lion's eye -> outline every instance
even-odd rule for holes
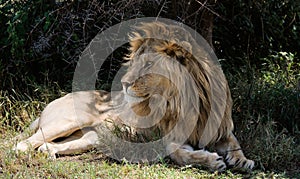
[[[153,62],[149,61],[147,61],[144,66],[146,68],[151,67],[153,64]]]

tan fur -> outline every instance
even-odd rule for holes
[[[221,117],[215,117],[216,123],[221,123],[220,128],[216,129],[218,131],[216,135],[212,134],[204,134],[209,135],[210,141],[204,141],[205,144],[215,143],[222,138],[228,137],[233,129],[233,125],[231,117],[231,108],[232,102],[228,85],[223,73],[215,73],[215,71],[222,72],[219,66],[214,63],[201,48],[193,48],[189,41],[195,42],[191,40],[192,38],[188,32],[177,26],[166,26],[160,23],[153,23],[151,24],[145,24],[138,28],[143,32],[146,37],[155,37],[159,39],[147,38],[142,38],[141,34],[135,32],[130,44],[131,45],[129,59],[135,59],[146,53],[158,53],[162,55],[158,59],[162,61],[167,61],[170,56],[173,60],[180,59],[184,59],[183,64],[189,72],[197,86],[194,92],[198,94],[201,109],[199,111],[198,124],[191,136],[190,135],[189,142],[196,147],[198,144],[211,110],[211,87],[208,79],[218,79],[213,81],[218,82],[219,90],[223,90],[227,96],[226,101],[220,101],[219,103],[226,103],[225,114]],[[188,100],[193,100],[194,98],[189,99],[182,95],[180,99],[178,99],[178,96],[173,96],[178,109],[187,108],[187,106],[180,106],[178,100]],[[125,79],[130,81],[129,84],[137,76],[136,72],[129,71],[125,76]],[[169,131],[168,126],[162,121],[159,126],[166,134]],[[143,81],[149,81],[152,83],[161,77],[157,76],[150,76],[148,80],[140,79]],[[170,63],[162,63],[163,70],[170,69],[170,74],[174,69],[169,67]],[[172,119],[168,125],[173,126],[177,123],[177,119]],[[198,55],[201,61],[197,60],[191,53]],[[173,89],[175,87],[170,85],[164,88],[165,90],[169,88]],[[191,101],[190,101],[187,103],[196,103]],[[146,58],[154,58],[152,57],[143,57]],[[181,40],[177,38],[181,36]],[[168,41],[160,39],[168,39]],[[148,63],[146,59],[144,63]],[[173,74],[177,74],[176,70]],[[153,86],[153,84],[149,84],[149,86]],[[172,78],[171,73],[169,78]],[[147,79],[148,76],[143,77]]]
[[[156,22],[142,24],[131,34],[130,53],[127,58],[130,64],[127,72],[122,79],[123,91],[119,93],[115,99],[110,101],[109,94],[103,91],[76,92],[56,100],[49,104],[42,113],[35,134],[26,140],[22,141],[16,146],[17,150],[26,151],[30,145],[42,151],[49,151],[52,156],[56,154],[70,154],[90,149],[98,144],[97,135],[97,126],[109,118],[117,122],[125,118],[136,125],[136,131],[145,135],[152,131],[160,130],[163,137],[174,130],[175,134],[170,135],[167,140],[171,143],[166,147],[171,154],[171,158],[180,165],[191,164],[200,164],[208,167],[213,170],[225,170],[227,164],[241,168],[253,169],[254,162],[246,159],[241,150],[231,151],[240,147],[232,132],[233,126],[231,115],[232,102],[228,85],[220,66],[212,60],[202,47],[197,44],[190,34],[181,27]],[[215,145],[218,152],[226,158],[226,162],[216,153],[211,153],[202,149],[194,151],[193,147],[200,148]],[[119,113],[112,110],[116,101],[124,105],[117,106]],[[55,143],[54,139],[67,136],[65,140]],[[146,130],[138,125],[149,125]],[[82,129],[83,133],[79,137],[77,131]],[[145,121],[141,118],[148,118],[152,120]],[[178,144],[183,141],[184,145]],[[74,102],[78,104],[72,106]]]

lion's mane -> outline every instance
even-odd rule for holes
[[[176,73],[178,77],[173,77],[173,80],[179,79],[178,83],[181,84],[182,92],[175,95],[164,104],[166,108],[166,115],[157,123],[155,127],[159,128],[163,134],[169,133],[177,124],[181,114],[187,128],[193,126],[188,137],[187,142],[194,146],[203,147],[216,142],[222,138],[229,136],[233,129],[233,124],[231,116],[231,110],[232,102],[228,85],[220,67],[212,58],[205,48],[201,46],[196,42],[191,34],[182,28],[174,25],[168,25],[158,22],[146,23],[136,28],[136,31],[131,34],[130,51],[128,58],[129,60],[138,59],[144,56],[148,53],[159,55],[152,58],[166,59],[173,59],[180,63],[186,70],[188,74],[184,73],[180,68],[175,68],[167,63],[157,67],[156,71],[168,71],[171,73]],[[180,140],[185,137],[186,130],[178,130],[173,140]],[[190,88],[185,82],[188,78],[189,74],[195,84],[195,88],[191,88],[189,92],[185,89]],[[144,102],[134,107],[142,111],[146,111]],[[189,125],[190,120],[192,124],[192,118],[196,119],[196,125]],[[164,90],[168,90],[173,85],[169,82]],[[158,110],[163,106],[157,106],[156,109]],[[197,109],[191,110],[195,105]],[[196,111],[198,116],[194,116]]]

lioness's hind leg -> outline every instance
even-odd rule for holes
[[[204,150],[194,150],[191,146],[187,145],[184,145],[179,147],[179,145],[174,143],[171,143],[168,147],[168,151],[176,151],[171,154],[170,155],[171,159],[175,161],[177,164],[182,165],[197,164],[208,167],[213,171],[223,171],[226,169],[226,165],[223,160],[223,158],[216,153],[212,153]]]
[[[250,160],[245,157],[237,140],[235,136],[231,133],[229,137],[224,139],[223,139],[216,144],[216,149],[219,154],[223,156],[224,156],[226,164],[230,167],[238,168],[253,169],[254,165],[254,161]]]
[[[57,143],[53,142],[49,143],[45,143],[38,148],[38,150],[47,153],[49,153],[51,157],[55,158],[56,153],[57,154],[72,154],[81,153],[85,151],[89,150],[93,148],[97,145],[98,141],[98,136],[97,132],[92,129],[87,129],[83,134],[81,130],[80,130],[76,132],[64,140]]]

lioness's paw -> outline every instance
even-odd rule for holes
[[[230,155],[227,155],[225,159],[225,161],[228,165],[230,167],[237,168],[241,168],[249,170],[252,170],[254,167],[254,161],[247,159],[244,157],[240,158],[234,157]]]
[[[49,143],[45,143],[39,147],[38,150],[38,151],[49,154],[49,158],[50,157],[54,159],[56,158],[56,155],[57,151],[53,145],[54,144]]]

